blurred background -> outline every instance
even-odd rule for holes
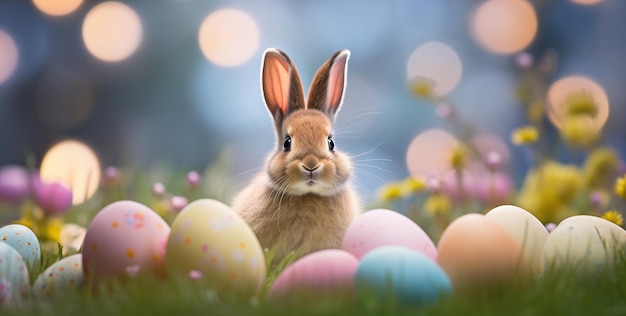
[[[451,129],[429,100],[415,98],[408,83],[418,77],[432,83],[433,95],[444,96],[478,132],[490,134],[506,147],[516,184],[520,182],[529,162],[526,154],[511,144],[510,133],[527,122],[516,91],[522,70],[546,54],[557,56],[558,63],[548,79],[546,89],[560,79],[575,76],[585,79],[577,84],[592,93],[599,104],[605,142],[625,156],[626,80],[626,0],[537,0],[443,1],[439,0],[337,1],[221,1],[173,0],[104,2],[80,0],[0,0],[0,164],[25,164],[30,156],[38,167],[49,148],[61,141],[73,138],[94,151],[100,169],[106,166],[130,166],[147,170],[161,164],[180,171],[203,170],[228,153],[230,181],[223,185],[237,189],[260,169],[274,144],[273,125],[262,100],[259,79],[263,50],[274,46],[289,54],[298,67],[306,90],[316,69],[336,50],[344,48],[352,50],[345,101],[336,123],[338,148],[357,157],[357,187],[368,200],[384,182],[407,177],[407,147],[419,133],[434,128]],[[417,156],[429,156],[429,147],[419,149]],[[575,160],[576,155],[566,151],[561,154]]]

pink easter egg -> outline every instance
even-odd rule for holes
[[[98,281],[113,277],[132,277],[138,273],[145,272],[154,272],[158,274],[164,273],[164,259],[165,245],[170,232],[170,227],[159,215],[145,205],[132,201],[117,201],[106,206],[96,215],[88,227],[85,236],[83,246],[83,265],[86,277],[91,277]]]
[[[278,277],[271,286],[269,293],[269,297],[284,297],[298,291],[306,291],[317,294],[343,294],[354,295],[354,279],[358,265],[358,260],[351,254],[342,250],[336,249],[327,249],[311,253],[301,258],[286,268]]]
[[[407,217],[397,212],[384,209],[375,209],[361,214],[357,216],[347,229],[343,239],[341,248],[359,258],[363,256],[368,252],[378,247],[391,245],[408,247],[424,254],[432,260],[436,260],[437,256],[437,250],[433,242],[420,226]]]

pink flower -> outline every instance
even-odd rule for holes
[[[188,199],[182,196],[173,196],[171,199],[171,204],[173,211],[178,212],[182,210],[188,203]]]
[[[116,186],[120,184],[121,180],[121,174],[118,168],[117,168],[113,166],[109,166],[104,170],[103,179],[105,185],[108,186]]]
[[[162,198],[165,194],[166,193],[166,189],[163,183],[159,182],[155,182],[152,186],[152,192],[153,196],[159,199]]]
[[[0,168],[0,200],[12,203],[18,203],[30,195],[30,179],[29,172],[24,167],[17,165],[7,165]]]
[[[73,196],[72,191],[66,188],[58,182],[46,183],[41,181],[38,175],[33,175],[33,179],[34,199],[38,206],[48,215],[59,215],[65,213],[71,208]]]
[[[186,179],[186,181],[189,188],[193,189],[197,187],[200,183],[201,179],[200,180],[200,175],[195,171],[191,171],[187,174]]]
[[[497,205],[506,203],[512,194],[514,187],[513,182],[508,174],[501,172],[495,172],[491,173],[482,173],[477,179],[474,190],[474,196],[484,204],[491,205]]]
[[[522,69],[526,69],[531,67],[534,63],[534,59],[532,55],[527,52],[519,52],[515,57],[515,61],[518,67]]]

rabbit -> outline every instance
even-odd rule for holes
[[[256,235],[262,247],[274,251],[274,264],[278,263],[293,251],[297,257],[322,249],[340,248],[345,231],[356,215],[360,213],[360,203],[357,192],[351,185],[352,167],[350,158],[335,147],[332,131],[334,119],[343,101],[347,72],[347,64],[350,54],[349,50],[338,50],[318,70],[313,79],[306,103],[300,76],[293,62],[284,52],[276,49],[267,49],[264,54],[261,76],[261,83],[264,101],[274,122],[277,142],[275,151],[268,156],[264,170],[232,199],[231,207],[246,221]]]

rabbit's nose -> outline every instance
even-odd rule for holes
[[[320,165],[319,164],[314,166],[315,167],[311,167],[304,164],[301,165],[301,166],[304,170],[305,171],[312,172],[318,169]]]
[[[319,161],[313,157],[309,156],[303,160],[301,166],[304,172],[305,171],[312,172],[319,168],[320,166]]]

